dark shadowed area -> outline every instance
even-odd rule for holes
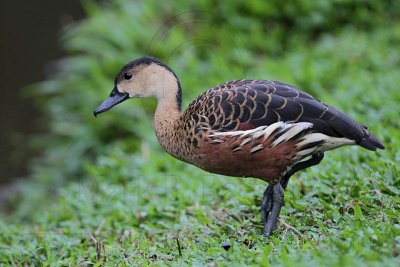
[[[20,177],[26,175],[28,171],[26,165],[30,157],[34,156],[34,152],[28,152],[27,136],[44,130],[43,123],[39,122],[40,112],[34,107],[32,99],[24,96],[24,87],[35,82],[45,79],[47,73],[52,71],[46,68],[47,63],[63,56],[58,40],[60,28],[64,25],[82,18],[84,14],[79,1],[60,1],[44,0],[39,2],[18,0],[14,1],[7,0],[2,2],[0,13],[0,48],[1,54],[0,69],[2,85],[1,87],[0,110],[0,185],[12,180],[16,177]]]

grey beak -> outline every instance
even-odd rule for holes
[[[110,109],[114,106],[124,101],[129,98],[129,94],[127,93],[122,93],[117,90],[117,87],[114,87],[110,95],[94,112],[94,116],[98,116],[97,115]]]

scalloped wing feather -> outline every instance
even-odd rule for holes
[[[261,126],[267,126],[280,121],[289,122],[307,122],[312,123],[314,131],[329,136],[339,138],[345,138],[353,140],[358,144],[370,150],[376,150],[376,148],[383,148],[383,144],[362,125],[358,123],[342,112],[314,98],[310,95],[290,85],[279,82],[263,80],[237,80],[222,84],[211,89],[201,95],[189,105],[186,115],[191,116],[202,116],[206,118],[206,124],[214,131],[229,132],[254,129]]]

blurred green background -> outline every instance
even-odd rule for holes
[[[103,1],[99,2],[87,0],[81,2],[87,16],[84,20],[63,26],[60,42],[66,56],[51,66],[51,77],[25,90],[43,114],[44,130],[26,141],[39,153],[29,163],[29,177],[15,183],[16,192],[2,205],[7,208],[0,221],[0,264],[20,266],[24,264],[50,266],[82,265],[86,266],[145,265],[197,265],[224,266],[263,265],[330,266],[363,265],[398,266],[400,251],[399,143],[400,83],[400,46],[399,1],[259,1]],[[329,152],[321,164],[297,175],[291,182],[285,196],[285,206],[280,217],[280,230],[270,239],[263,238],[259,214],[259,205],[265,183],[252,179],[239,179],[209,174],[172,158],[162,151],[153,133],[152,116],[156,104],[155,100],[131,100],[95,119],[91,112],[106,98],[113,86],[114,75],[124,63],[144,55],[157,56],[177,73],[184,90],[184,107],[201,92],[224,81],[245,78],[280,80],[294,85],[349,114],[355,119],[367,125],[386,144],[387,150],[374,153],[353,146]],[[228,241],[232,247],[226,252],[220,245]]]

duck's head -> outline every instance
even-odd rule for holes
[[[180,110],[181,102],[181,89],[179,81],[174,72],[166,65],[156,58],[148,57],[141,57],[125,65],[117,74],[115,78],[114,86],[109,97],[93,112],[95,116],[110,109],[114,106],[130,98],[135,98],[156,97],[158,101],[167,99],[170,101],[176,101]]]

